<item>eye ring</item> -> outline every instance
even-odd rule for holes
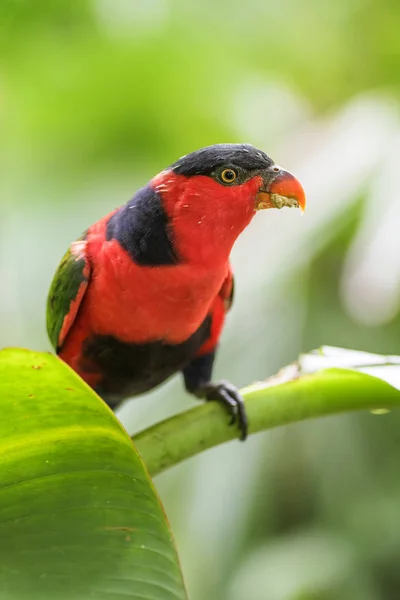
[[[229,184],[236,180],[236,179],[238,175],[236,171],[234,169],[230,168],[225,168],[221,173],[220,177],[223,182]]]

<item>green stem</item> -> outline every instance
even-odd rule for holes
[[[251,386],[242,390],[249,421],[249,434],[255,433],[302,420],[358,410],[388,409],[400,406],[400,392],[381,379],[355,371],[340,369],[326,369],[313,374],[290,379],[276,385],[267,382],[262,385]],[[226,412],[220,404],[210,402],[182,413],[161,422],[135,435],[133,439],[151,475],[156,475],[170,467],[198,453],[238,437],[239,433],[237,428],[228,426]]]

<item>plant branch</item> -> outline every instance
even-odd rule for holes
[[[360,410],[389,409],[400,406],[400,391],[379,378],[352,370],[331,368],[319,371],[313,374],[300,376],[297,365],[291,365],[276,376],[261,384],[256,384],[243,389],[249,423],[249,434],[255,433],[302,420]],[[226,410],[217,403],[211,402],[179,414],[161,422],[133,436],[133,440],[143,458],[149,472],[153,476],[158,474],[176,464],[203,451],[238,437],[240,432],[237,428],[228,426]]]

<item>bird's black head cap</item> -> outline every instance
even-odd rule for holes
[[[212,176],[215,171],[223,167],[226,168],[233,167],[243,172],[250,173],[260,171],[266,169],[274,164],[273,160],[269,157],[264,152],[249,144],[215,144],[217,145],[208,146],[193,152],[179,159],[169,167],[175,173],[189,177],[197,175],[201,175]]]

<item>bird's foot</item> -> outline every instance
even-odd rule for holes
[[[230,382],[222,380],[217,382],[209,382],[201,385],[195,392],[196,396],[206,400],[207,401],[217,401],[226,406],[231,417],[230,425],[237,423],[241,433],[240,439],[243,441],[247,438],[248,430],[248,424],[244,401],[238,389],[233,385]]]

